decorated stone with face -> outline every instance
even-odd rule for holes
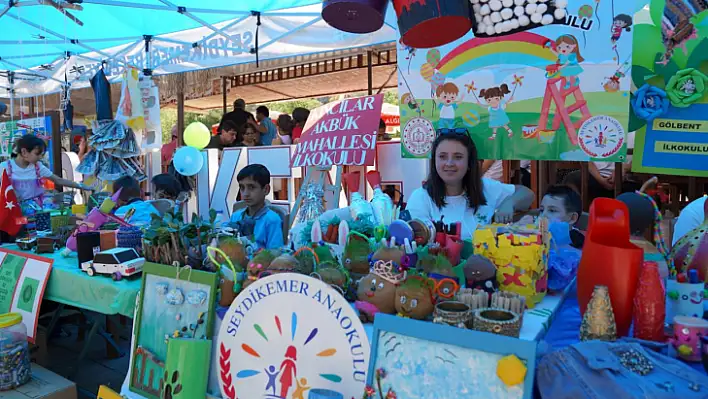
[[[369,271],[369,260],[370,248],[368,240],[357,235],[350,235],[345,246],[342,260],[343,266],[349,271],[356,274],[367,274]]]
[[[274,259],[268,267],[267,270],[273,273],[284,273],[291,272],[289,273],[297,272],[300,267],[300,263],[297,258],[290,254],[282,254]]]
[[[231,236],[223,236],[218,239],[217,246],[231,261],[237,269],[241,269],[247,265],[248,259],[246,249],[242,242],[238,238]],[[216,260],[221,264],[227,264],[221,255],[217,253]]]
[[[371,258],[373,262],[379,261],[392,262],[396,265],[400,266],[405,253],[402,247],[395,245],[395,242],[387,242],[383,240],[378,249],[374,253]]]
[[[276,254],[268,250],[262,250],[255,254],[253,258],[248,264],[246,269],[247,277],[243,285],[244,289],[253,282],[258,279],[259,275],[267,269],[276,257]]]
[[[467,287],[481,289],[489,293],[492,293],[498,290],[498,282],[496,278],[497,269],[495,265],[488,259],[478,255],[472,255],[467,260],[464,267],[464,271]]]
[[[433,313],[434,309],[433,296],[434,284],[431,280],[425,279],[415,276],[408,278],[403,284],[396,289],[395,307],[399,316],[412,318],[414,319],[423,320]]]
[[[405,272],[400,272],[398,268],[391,262],[377,261],[374,265],[372,272],[360,280],[357,291],[357,301],[356,306],[360,313],[362,320],[366,322],[372,321],[376,313],[381,312],[389,314],[396,314],[395,302],[396,290],[397,286],[405,280]]]
[[[312,275],[319,278],[323,281],[344,294],[346,293],[349,285],[349,278],[346,271],[339,265],[333,262],[325,262],[319,264],[317,272]]]

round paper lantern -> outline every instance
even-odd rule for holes
[[[325,0],[322,4],[322,18],[331,26],[339,30],[346,32],[360,34],[371,33],[380,29],[383,25],[386,11],[389,0]]]
[[[202,155],[195,147],[185,146],[180,148],[174,153],[173,163],[177,172],[185,176],[192,176],[197,174],[203,166],[204,161]]]
[[[393,0],[393,4],[398,20],[398,24],[402,43],[413,48],[428,48],[439,47],[463,37],[472,27],[472,22],[469,1],[435,1],[413,0]]]
[[[203,123],[199,122],[193,122],[185,129],[183,138],[186,145],[192,147],[198,150],[205,148],[209,143],[211,136],[209,129]]]

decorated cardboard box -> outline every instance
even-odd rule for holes
[[[543,299],[547,291],[547,264],[550,238],[548,233],[544,234],[535,226],[510,226],[495,224],[479,228],[474,235],[474,253],[490,259],[497,267],[497,278],[501,290],[516,293],[526,298],[526,302],[529,308],[532,308]]]

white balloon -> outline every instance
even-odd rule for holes
[[[530,20],[528,16],[524,15],[523,15],[519,17],[519,25],[523,27],[526,26],[527,26],[530,24]]]
[[[508,20],[509,19],[514,15],[512,10],[508,8],[504,8],[501,12],[501,16],[504,20]]]
[[[535,13],[537,6],[536,4],[527,4],[525,8],[526,13],[529,15],[531,15]]]
[[[512,7],[514,4],[514,0],[502,0],[502,5],[505,7]]]
[[[547,5],[543,4],[538,4],[537,7],[536,12],[542,14],[546,12],[548,8]]]
[[[555,0],[555,2],[554,3],[557,8],[566,8],[568,5],[568,0]]]
[[[501,14],[500,13],[496,11],[491,14],[491,20],[495,23],[501,22],[502,20]]]
[[[485,34],[489,36],[493,36],[495,34],[495,30],[493,25],[487,25],[486,29]]]
[[[554,17],[557,19],[564,19],[566,15],[566,11],[564,9],[556,8],[554,12]]]
[[[547,14],[543,15],[541,23],[544,25],[548,25],[552,23],[553,23],[554,19],[552,15],[550,14]]]
[[[490,8],[494,11],[498,11],[502,8],[502,4],[500,0],[490,0],[489,4]]]
[[[498,23],[494,25],[494,30],[496,34],[501,34],[503,32],[502,23]]]
[[[483,17],[483,23],[488,26],[491,26],[493,28],[494,23],[492,21],[490,16],[488,15]]]
[[[518,17],[525,15],[525,10],[523,6],[518,6],[514,8],[514,14]]]
[[[478,22],[477,31],[479,33],[484,33],[486,31],[487,27],[483,22],[479,23]]]
[[[520,25],[518,19],[514,19],[510,20],[510,21],[512,25],[512,30],[518,29]]]
[[[526,1],[530,4],[533,4],[537,3],[537,0],[528,0]]]
[[[502,24],[502,28],[503,32],[508,32],[512,29],[512,25],[510,21],[504,21]]]
[[[541,23],[543,17],[542,14],[537,13],[533,13],[535,14],[532,14],[530,20],[534,23],[539,24],[537,23]]]
[[[526,0],[514,0],[514,4],[517,6],[522,6],[526,4]]]
[[[473,9],[475,13],[479,13],[481,8],[482,7],[478,4],[474,4],[473,7]]]
[[[491,12],[489,5],[486,4],[482,6],[480,10],[480,14],[484,16],[485,15],[489,15]]]

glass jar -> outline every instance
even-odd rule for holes
[[[0,315],[0,391],[13,389],[26,383],[31,379],[31,370],[29,349],[28,345],[26,328],[22,322],[22,316],[18,313],[8,313]]]

